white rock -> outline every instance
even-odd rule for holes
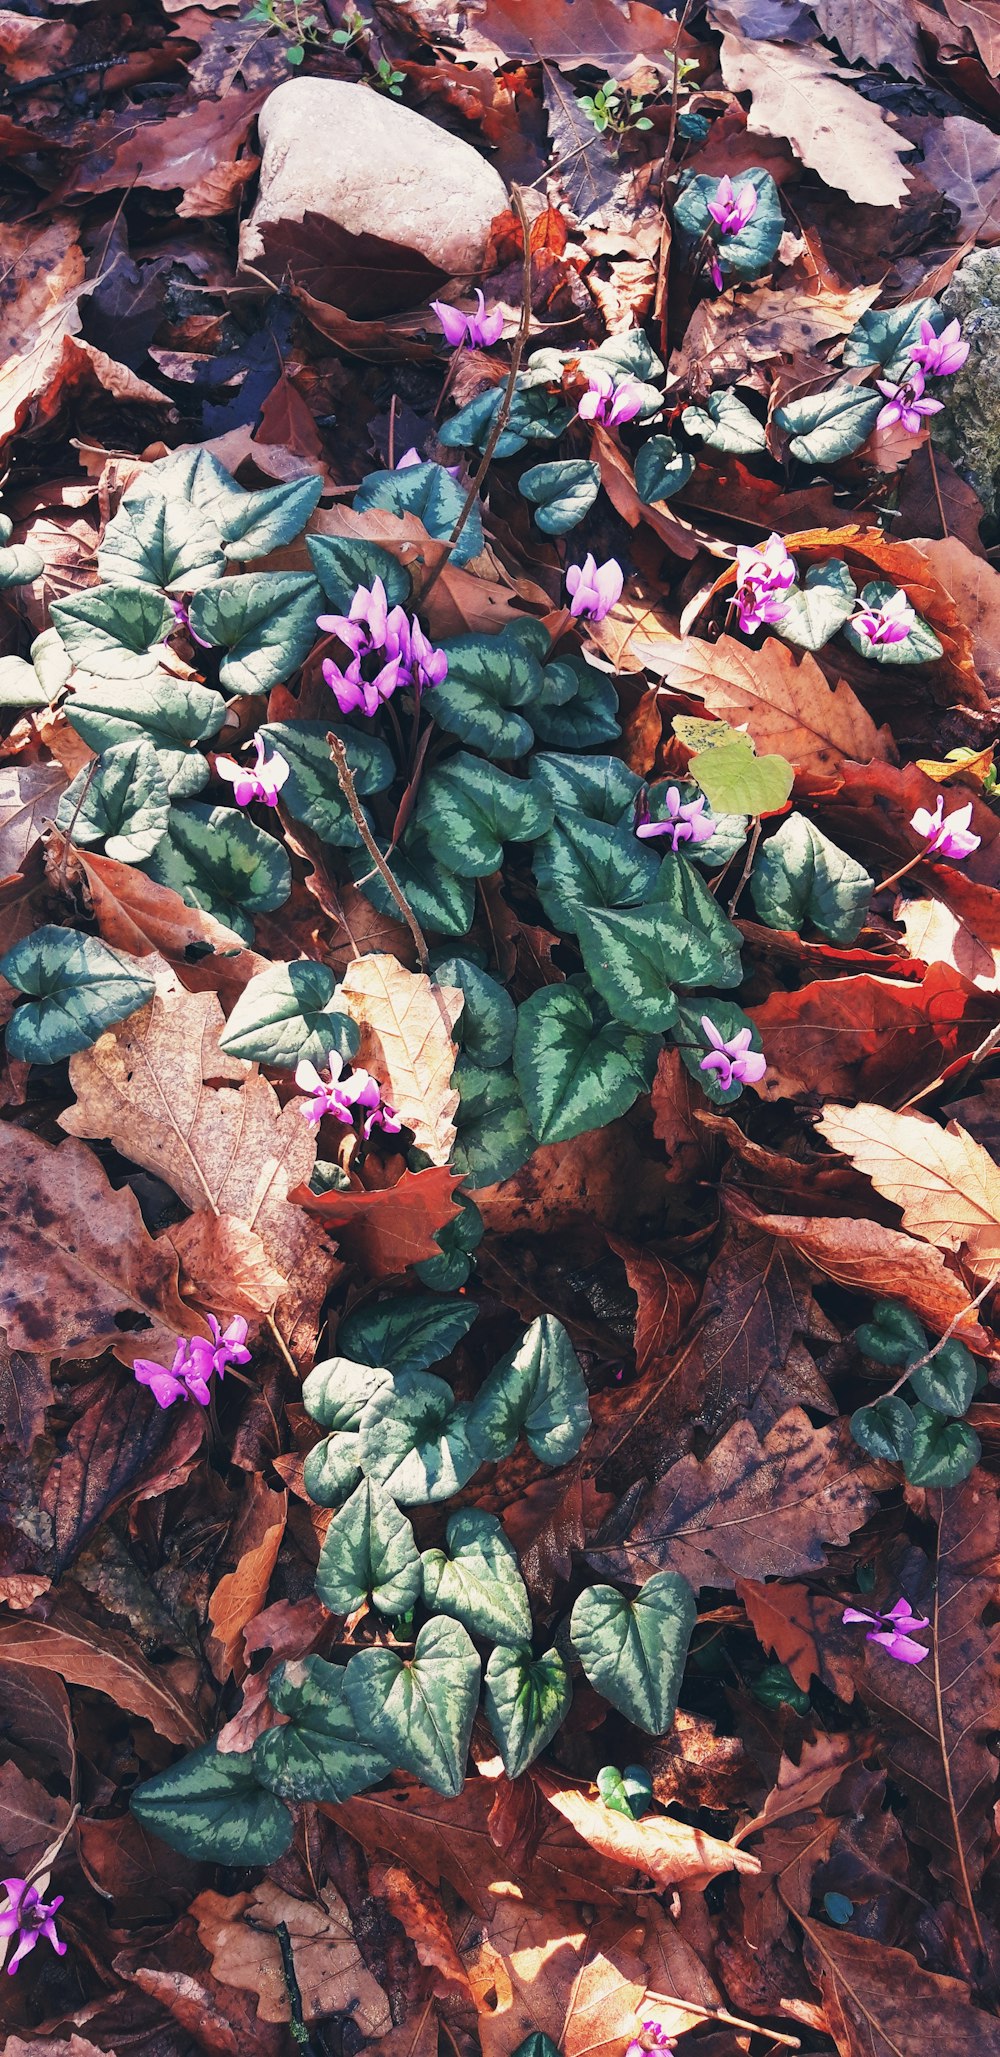
[[[264,224],[301,221],[306,212],[317,212],[354,234],[368,233],[417,251],[450,276],[474,275],[480,270],[491,220],[508,206],[507,190],[497,171],[472,147],[424,117],[361,84],[307,77],[283,82],[267,99],[258,118],[262,155],[259,196],[241,237],[241,258],[246,264],[260,261]]]

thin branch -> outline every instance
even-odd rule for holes
[[[421,608],[451,557],[453,549],[461,534],[478,496],[511,410],[516,382],[530,329],[532,261],[530,241],[530,229],[520,191],[514,186],[511,196],[513,208],[522,227],[524,259],[523,263],[521,320],[514,342],[506,387],[478,468],[468,490],[465,501],[448,540],[448,550],[432,571],[418,599]]]
[[[411,907],[375,841],[358,799],[344,744],[332,731],[327,737],[340,786],[360,836],[375,866],[397,906],[413,938],[421,970],[430,977],[430,963],[427,943]]]
[[[911,1376],[931,1362],[950,1340],[996,1285],[998,1275],[994,1274],[971,1301],[955,1315],[942,1335],[925,1353],[906,1368],[896,1383],[881,1396],[883,1400],[896,1395]]]
[[[769,2037],[774,2044],[794,2050],[801,2050],[799,2039],[734,2015],[727,2010],[706,2008],[676,1995],[666,1995],[647,1988],[646,1999],[653,2002],[668,2005],[703,2020],[716,2021],[757,2035]]]

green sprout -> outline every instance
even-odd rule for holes
[[[580,104],[585,114],[599,134],[609,132],[616,137],[622,137],[630,130],[646,131],[653,127],[651,120],[643,114],[644,101],[642,97],[624,97],[615,80],[608,79],[593,95],[581,97]]]
[[[253,0],[253,4],[244,17],[248,23],[259,23],[269,29],[276,30],[286,41],[286,61],[293,66],[299,66],[303,62],[307,46],[322,42],[325,33],[316,15],[304,11],[298,0]]]
[[[405,78],[405,73],[395,70],[390,60],[382,56],[377,62],[371,84],[377,90],[385,92],[394,98],[401,99]]]

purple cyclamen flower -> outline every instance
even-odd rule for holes
[[[755,188],[749,181],[735,190],[729,175],[724,175],[718,183],[714,198],[707,203],[709,213],[717,226],[720,237],[734,237],[739,235],[756,212],[759,197]],[[717,257],[713,256],[710,268],[715,290],[722,290],[723,274]]]
[[[663,2024],[655,2020],[646,2020],[640,2024],[642,2035],[646,2041],[635,2038],[627,2047],[625,2057],[646,2057],[651,2044],[654,2050],[668,2054],[673,2052],[673,2043]]]
[[[411,446],[397,461],[393,469],[397,471],[419,465],[426,461],[415,446]],[[460,465],[440,467],[453,478],[457,478],[462,470]]]
[[[877,1610],[868,1611],[849,1607],[844,1610],[841,1621],[845,1624],[863,1623],[872,1624],[865,1639],[883,1646],[891,1657],[906,1664],[921,1663],[929,1653],[928,1649],[913,1640],[910,1631],[926,1628],[929,1624],[929,1618],[916,1616],[905,1598],[901,1598],[888,1613]]]
[[[337,636],[353,653],[346,670],[330,659],[323,660],[322,673],[344,715],[357,711],[371,718],[399,687],[410,687],[418,693],[442,681],[447,674],[447,656],[430,644],[414,616],[411,621],[399,604],[390,609],[382,579],[375,577],[371,588],[360,587],[355,593],[348,616],[321,615],[316,624],[327,633]]]
[[[168,603],[176,623],[183,628],[193,641],[201,647],[208,649],[213,647],[209,640],[199,635],[192,627],[187,607],[178,599],[168,599]]]
[[[643,796],[637,804],[634,832],[639,839],[646,841],[669,836],[672,850],[676,853],[680,844],[688,841],[699,844],[711,838],[714,833],[715,823],[702,817],[706,802],[704,794],[689,802],[681,802],[679,787],[671,784],[664,795],[665,817],[660,820],[651,820],[647,798]]]
[[[880,411],[875,424],[877,430],[887,428],[899,422],[908,434],[915,435],[921,432],[923,418],[942,410],[943,402],[924,396],[925,376],[919,364],[915,364],[912,371],[904,382],[877,380],[878,389],[885,397],[886,403]]]
[[[257,761],[252,768],[242,766],[229,755],[217,756],[215,762],[216,771],[219,776],[233,785],[235,801],[243,808],[256,800],[273,807],[277,805],[280,790],[289,776],[290,767],[286,759],[276,750],[269,758],[260,733],[253,738]]]
[[[970,344],[962,338],[960,322],[955,317],[940,334],[936,335],[931,322],[922,318],[920,325],[920,342],[909,347],[909,355],[925,374],[936,376],[950,376],[962,368],[969,354]]]
[[[916,625],[917,617],[907,600],[905,592],[898,590],[878,609],[862,607],[852,618],[853,625],[874,645],[894,645],[905,640]]]
[[[22,1959],[34,1949],[40,1936],[44,1936],[59,1956],[65,1955],[67,1946],[58,1936],[55,1928],[54,1915],[63,1903],[63,1896],[57,1895],[49,1902],[43,1901],[36,1887],[23,1878],[12,1877],[1,1881],[7,1904],[0,1909],[0,1939],[6,1944],[13,1937],[17,1937],[17,1946],[7,1967],[8,1975],[13,1975]]]
[[[387,1133],[398,1133],[402,1125],[401,1120],[390,1106],[382,1100],[378,1082],[366,1071],[360,1068],[343,1081],[344,1062],[336,1052],[330,1052],[328,1061],[329,1081],[325,1081],[310,1060],[301,1060],[296,1068],[295,1084],[311,1098],[301,1109],[304,1119],[316,1127],[327,1113],[345,1126],[353,1125],[356,1108],[368,1110],[363,1123],[363,1134],[367,1140],[377,1125]]]
[[[752,1032],[750,1028],[742,1029],[729,1039],[724,1039],[709,1017],[705,1016],[701,1018],[701,1027],[711,1046],[709,1053],[701,1060],[699,1069],[703,1071],[718,1071],[721,1090],[728,1091],[734,1083],[757,1083],[766,1071],[766,1060],[762,1053],[750,1050]]]
[[[644,396],[640,387],[633,381],[624,378],[616,384],[612,376],[599,366],[588,368],[584,363],[581,367],[588,380],[588,391],[582,395],[577,408],[578,417],[585,420],[597,420],[610,427],[628,422],[640,412],[644,403]]]
[[[487,348],[498,342],[502,334],[504,323],[504,312],[499,306],[486,315],[484,295],[478,288],[475,295],[478,305],[476,314],[466,315],[456,308],[438,300],[431,301],[430,305],[440,323],[446,342],[454,349],[464,345]]]
[[[588,554],[582,566],[568,565],[565,576],[567,590],[571,597],[570,614],[575,618],[588,618],[596,622],[603,620],[621,596],[624,584],[624,574],[616,559],[607,560],[599,568],[592,553]]]
[[[752,633],[762,624],[779,622],[787,610],[789,590],[795,582],[796,568],[780,534],[773,532],[761,546],[737,546],[735,598],[740,629],[745,633]]]
[[[973,808],[972,801],[944,817],[944,795],[938,794],[934,813],[925,808],[917,808],[909,825],[920,835],[928,839],[927,855],[938,855],[961,862],[981,844],[981,837],[970,830]]]
[[[135,1359],[133,1369],[137,1381],[148,1386],[160,1407],[164,1409],[178,1400],[192,1400],[205,1407],[212,1399],[208,1381],[213,1374],[222,1379],[229,1364],[244,1364],[251,1361],[251,1353],[245,1346],[249,1323],[242,1317],[235,1317],[224,1331],[214,1315],[207,1317],[212,1334],[211,1340],[201,1337],[178,1339],[173,1364],[169,1368],[153,1360]]]

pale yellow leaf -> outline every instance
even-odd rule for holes
[[[955,1122],[944,1129],[924,1115],[894,1112],[871,1103],[850,1107],[828,1104],[817,1126],[826,1140],[870,1179],[878,1193],[902,1209],[903,1227],[931,1243],[963,1254],[976,1271],[986,1277],[1000,1267],[1000,1169],[982,1146]]]
[[[951,966],[984,991],[1000,991],[1000,948],[987,943],[977,936],[957,914],[942,901],[931,898],[907,897],[901,894],[894,910],[894,917],[903,927],[911,957],[928,965],[938,962]]]
[[[357,1062],[377,1077],[386,1099],[414,1134],[416,1143],[437,1167],[447,1164],[455,1139],[455,1116],[460,1096],[450,1085],[457,1052],[451,1034],[464,1002],[460,988],[436,986],[425,974],[410,972],[392,956],[375,954],[353,961],[345,973],[341,990],[342,1002],[362,1032]]]
[[[746,126],[752,132],[786,139],[802,162],[817,172],[827,185],[844,192],[856,202],[875,207],[897,207],[907,193],[907,172],[898,160],[915,146],[889,125],[881,109],[853,90],[849,82],[860,74],[836,63],[832,54],[815,45],[804,47],[725,35],[721,52],[722,73],[729,90],[753,96]]]

